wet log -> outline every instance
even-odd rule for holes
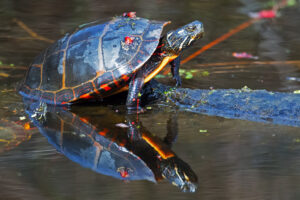
[[[240,119],[261,122],[300,127],[300,94],[273,92],[262,90],[252,90],[248,88],[236,89],[222,89],[212,90],[198,89],[174,88],[161,84],[156,81],[152,81],[144,87],[143,96],[144,101],[158,101],[162,104],[167,106],[169,105],[176,106],[180,109],[190,112],[223,117],[225,118]]]

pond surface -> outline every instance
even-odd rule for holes
[[[124,181],[95,172],[72,161],[55,147],[34,127],[28,131],[21,129],[29,120],[25,113],[22,98],[15,90],[22,80],[26,68],[37,54],[50,44],[46,41],[33,39],[26,31],[15,23],[21,21],[41,36],[54,40],[58,39],[78,25],[98,19],[104,20],[127,11],[136,11],[138,16],[158,20],[171,20],[168,30],[197,19],[203,22],[205,29],[205,37],[182,54],[184,58],[243,22],[249,20],[248,13],[268,8],[270,1],[246,0],[228,0],[210,1],[200,0],[178,1],[164,0],[148,1],[144,0],[128,1],[113,0],[109,1],[89,0],[84,1],[72,0],[59,1],[55,0],[40,1],[34,0],[2,0],[0,4],[0,130],[0,199],[183,199],[300,199],[300,128],[274,125],[195,114],[170,108],[162,108],[158,105],[153,105],[153,109],[139,115],[139,121],[148,134],[163,140],[169,131],[170,119],[174,119],[171,125],[178,134],[176,141],[172,146],[172,151],[191,168],[198,178],[198,187],[195,193],[184,193],[164,179],[156,183],[144,180],[136,181]],[[221,43],[211,48],[182,66],[186,71],[195,69],[204,72],[187,78],[183,75],[183,87],[195,89],[243,88],[246,84],[250,89],[266,89],[271,91],[292,92],[300,89],[300,54],[299,3],[292,6],[280,9],[280,17],[273,19],[265,19],[257,22]],[[107,128],[118,133],[119,129],[113,128],[117,124],[124,123],[127,116],[115,110],[124,110],[125,105],[81,105],[72,107],[68,112],[81,119],[83,123],[98,129]],[[259,57],[260,64],[241,64],[253,60],[238,60],[232,56],[232,52],[247,52]],[[162,83],[173,85],[173,81],[169,77],[157,79]],[[222,64],[202,65],[206,63],[226,63],[232,61],[236,64]],[[277,61],[268,64],[263,61]]]

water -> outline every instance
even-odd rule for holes
[[[299,155],[300,149],[300,133],[299,128],[220,118],[179,111],[174,108],[161,109],[158,105],[153,105],[154,109],[139,116],[141,124],[151,134],[164,138],[168,132],[167,126],[169,118],[177,114],[178,137],[172,149],[181,160],[188,164],[198,177],[198,189],[194,194],[184,193],[164,179],[156,184],[146,181],[134,181],[126,182],[107,176],[96,173],[73,162],[57,151],[37,129],[30,130],[29,136],[15,148],[13,144],[9,151],[0,145],[0,199],[128,199],[291,199],[299,199],[300,171]],[[197,19],[204,23],[206,34],[202,40],[183,53],[184,58],[236,26],[248,20],[247,13],[263,9],[269,1],[246,1],[242,0],[218,1],[201,1],[197,0],[174,2],[176,1],[113,1],[105,2],[89,0],[85,1],[0,1],[0,60],[4,65],[28,66],[34,57],[50,44],[44,41],[34,40],[11,19],[15,18],[22,21],[40,35],[55,40],[78,25],[97,19],[105,19],[131,10],[136,11],[138,16],[160,20],[172,20],[169,30]],[[183,79],[183,87],[196,88],[240,88],[246,85],[250,88],[284,92],[299,90],[299,81],[289,81],[288,77],[300,78],[299,64],[262,64],[214,66],[199,66],[204,63],[227,62],[240,62],[232,56],[233,52],[248,52],[259,57],[259,61],[286,61],[299,59],[299,4],[281,10],[281,17],[271,20],[263,20],[242,31],[220,44],[215,46],[181,67],[186,70],[197,69],[209,72],[209,76],[194,75],[193,79]],[[20,68],[16,69],[12,67],[8,69],[0,69],[0,73],[6,73],[0,77],[0,105],[1,109],[0,118],[10,125],[1,125],[0,134],[9,136],[15,130],[22,130],[16,122],[26,116],[22,99],[14,90],[21,81],[25,71]],[[86,118],[90,124],[97,127],[102,126],[112,127],[117,123],[124,122],[124,115],[113,112],[117,107],[107,106],[89,106],[85,105],[72,108],[78,116]],[[158,80],[170,85],[175,83],[167,77]],[[121,104],[117,109],[125,109]],[[28,119],[19,122],[23,125]],[[19,136],[23,132],[15,131]]]

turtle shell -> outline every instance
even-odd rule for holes
[[[20,94],[28,98],[45,101],[46,103],[57,104],[65,104],[74,102],[81,99],[87,99],[97,97],[104,97],[116,93],[126,86],[132,74],[141,67],[151,56],[157,48],[161,35],[163,27],[167,22],[152,21],[142,18],[117,17],[108,22],[101,24],[89,24],[71,34],[66,35],[44,51],[35,59],[29,68],[24,82],[20,89]]]

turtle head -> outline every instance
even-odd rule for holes
[[[179,54],[182,50],[188,47],[195,41],[203,37],[204,31],[203,24],[200,22],[196,20],[184,26],[172,31],[168,32],[164,38],[163,39],[164,47],[167,52],[175,54]]]
[[[197,176],[192,170],[189,165],[177,157],[176,156],[165,160],[161,163],[162,175],[162,176],[174,185],[178,187],[181,191],[186,192],[195,192],[197,188],[198,184]]]

